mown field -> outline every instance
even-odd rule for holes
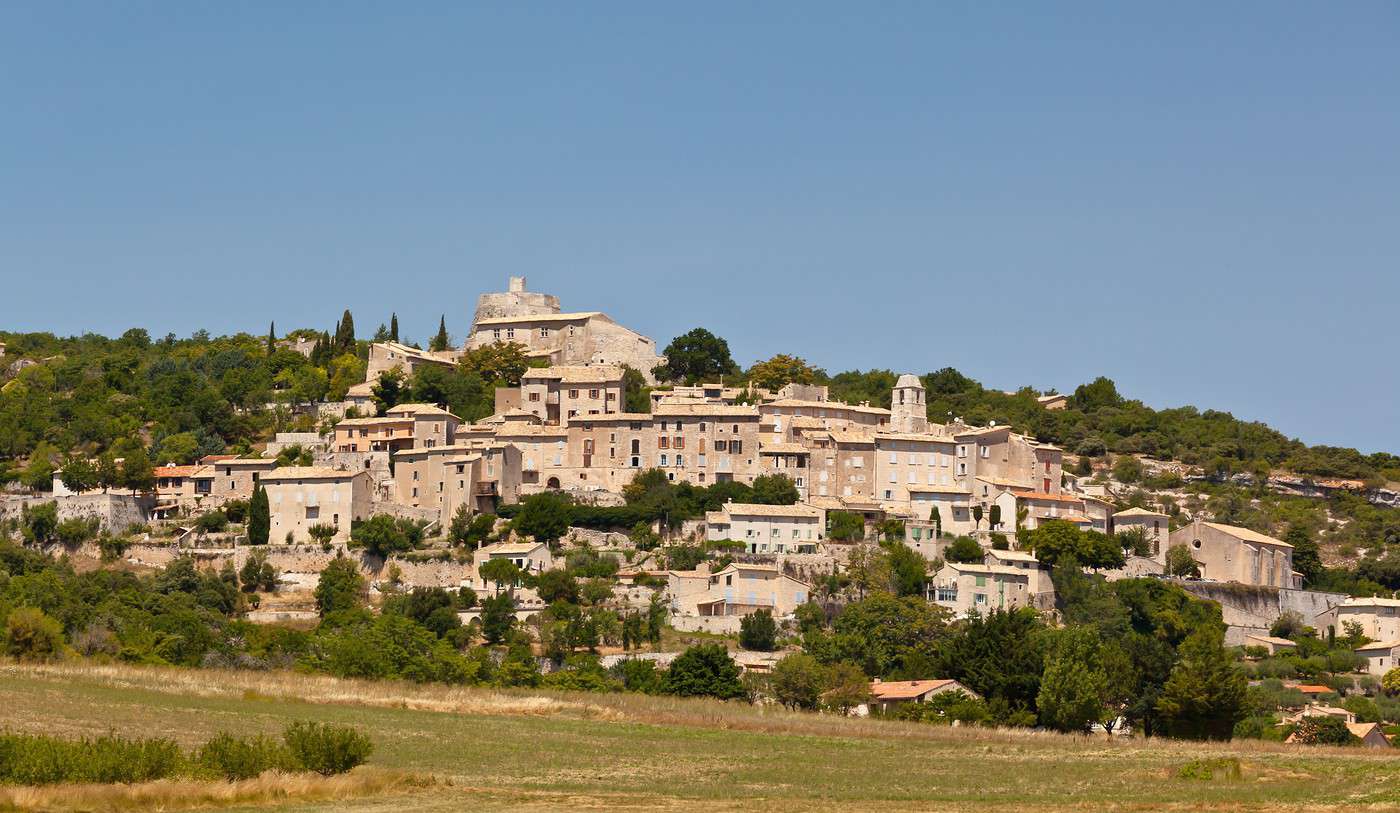
[[[276,733],[289,720],[306,719],[355,724],[370,732],[377,747],[369,766],[356,770],[375,780],[304,791],[294,786],[259,793],[251,806],[233,798],[205,798],[199,807],[312,811],[595,809],[746,810],[1224,810],[1400,810],[1400,752],[1285,747],[1251,742],[1212,746],[1156,740],[1108,742],[1101,738],[949,728],[805,715],[712,702],[620,695],[581,695],[360,683],[313,676],[121,667],[67,666],[40,667],[3,664],[0,668],[0,727],[21,731],[76,735],[105,733],[171,737],[189,746],[221,730],[239,733]],[[182,789],[166,788],[159,804],[118,794],[98,801],[59,789],[38,797],[0,793],[0,807],[97,810],[180,809]],[[1239,778],[1180,779],[1178,769],[1195,759],[1238,758]]]

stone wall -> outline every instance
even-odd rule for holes
[[[148,522],[152,501],[146,497],[127,494],[97,493],[58,496],[0,496],[0,519],[20,517],[23,507],[52,502],[57,502],[57,513],[60,521],[75,518],[98,518],[106,530],[115,534],[122,534],[131,526]]]
[[[1221,606],[1223,620],[1227,624],[1226,645],[1239,645],[1243,643],[1245,635],[1251,633],[1268,634],[1268,630],[1284,611],[1295,611],[1301,614],[1305,623],[1311,624],[1313,617],[1346,599],[1346,594],[1247,585],[1231,582],[1208,582],[1184,580],[1172,580],[1188,592],[1200,598],[1216,602]]]
[[[737,634],[740,630],[742,616],[706,616],[672,615],[669,620],[674,629],[685,632],[705,632],[715,634]]]

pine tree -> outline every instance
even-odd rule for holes
[[[399,327],[396,313],[392,313],[389,329],[390,340],[394,342],[399,342]]]
[[[270,323],[269,333],[267,339],[267,355],[270,356],[274,354],[276,340],[275,325],[275,321]]]
[[[1181,659],[1173,669],[1156,704],[1156,711],[1162,719],[1165,732],[1172,737],[1202,740],[1227,740],[1231,738],[1235,724],[1245,716],[1246,678],[1223,648],[1221,631],[1213,628],[1201,628],[1187,637],[1180,647]]]
[[[450,342],[448,334],[445,325],[445,314],[440,319],[440,325],[437,333],[432,340],[429,347],[430,351],[444,351],[448,349]]]
[[[269,539],[270,529],[270,512],[268,500],[265,490],[260,485],[255,491],[250,501],[247,528],[249,544],[254,545],[266,545]]]

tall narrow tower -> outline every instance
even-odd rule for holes
[[[898,379],[892,394],[892,429],[897,432],[922,433],[927,431],[928,425],[926,410],[925,389],[918,377],[911,374],[904,374]]]

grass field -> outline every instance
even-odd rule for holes
[[[266,792],[205,798],[200,807],[321,811],[592,809],[748,810],[767,809],[988,811],[993,810],[1400,810],[1400,757],[1394,752],[1290,747],[1249,742],[1212,746],[1156,740],[1112,742],[1099,738],[948,728],[790,713],[711,702],[629,696],[454,689],[345,681],[313,676],[75,665],[38,667],[4,664],[0,666],[0,728],[66,734],[120,733],[169,736],[189,746],[218,731],[277,733],[289,719],[311,719],[356,724],[371,733],[376,745],[367,780],[357,788],[326,788],[282,799]],[[1177,771],[1195,759],[1238,758],[1240,778],[1183,779]],[[154,804],[124,806],[89,800],[72,807],[95,810],[156,808]],[[63,794],[24,804],[63,810]],[[382,776],[431,777],[431,784]]]

